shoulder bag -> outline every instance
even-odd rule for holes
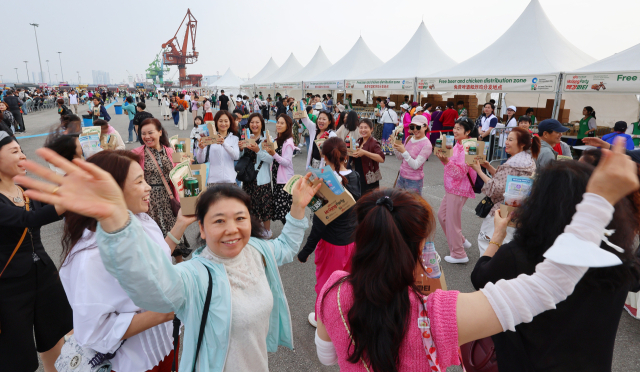
[[[461,346],[461,355],[464,368],[467,372],[499,372],[494,343],[490,336],[482,339],[472,341]]]
[[[12,253],[4,267],[0,273],[0,278],[14,257],[24,240],[28,231],[28,228],[25,228],[23,232],[21,237],[18,242]],[[23,198],[25,201],[26,212],[30,210],[29,204],[30,200],[29,199],[24,193],[23,189],[18,186],[22,194]],[[0,334],[1,332],[1,324],[0,326]]]
[[[489,196],[485,196],[476,207],[475,210],[476,216],[483,218],[487,217],[494,205],[493,202]],[[481,193],[482,188],[484,185],[484,183],[480,177],[478,176],[475,183],[472,180],[468,172],[467,175],[473,189],[476,194]]]
[[[165,188],[168,193],[170,200],[170,204],[173,215],[177,216],[179,211],[181,207],[180,202],[175,199],[173,194],[171,190],[157,161],[154,156],[145,145],[145,150],[150,157],[152,159],[160,174]]]

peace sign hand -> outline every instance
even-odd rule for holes
[[[49,163],[66,172],[65,176],[60,175],[49,169],[33,161],[25,160],[19,164],[27,170],[49,182],[40,181],[28,176],[18,176],[14,177],[14,181],[30,189],[24,192],[31,198],[49,204],[58,205],[69,211],[97,219],[106,232],[114,231],[124,226],[128,219],[128,212],[122,191],[111,175],[97,166],[80,159],[74,159],[73,164],[48,148],[41,148],[36,150],[36,154]]]

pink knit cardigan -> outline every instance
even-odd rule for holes
[[[451,365],[459,365],[457,320],[456,315],[456,306],[458,291],[444,291],[438,290],[427,297],[427,310],[431,326],[431,331],[436,347],[440,367],[444,370]],[[351,341],[343,323],[337,304],[337,286],[330,291],[324,296],[325,291],[343,277],[350,274],[344,271],[335,271],[331,276],[322,289],[316,305],[318,319],[324,324],[337,352],[339,366],[342,372],[360,371],[366,371],[361,361],[354,364],[347,361],[351,345]],[[422,342],[422,338],[418,323],[420,302],[414,295],[410,295],[411,307],[410,317],[407,331],[400,347],[398,371],[402,372],[425,371],[430,370],[428,358]],[[343,315],[348,326],[348,313],[353,304],[353,291],[351,285],[345,281],[341,286],[340,301]]]
[[[477,173],[472,168],[466,164],[465,159],[464,150],[461,144],[458,141],[453,148],[453,155],[449,158],[448,162],[444,167],[444,188],[447,193],[465,197],[475,199],[475,193],[472,188],[471,181],[475,183],[477,177]]]

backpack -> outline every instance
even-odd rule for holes
[[[236,179],[242,182],[250,182],[255,180],[262,165],[262,161],[256,170],[252,160],[248,153],[244,152],[246,153],[240,158],[234,168],[237,173]]]
[[[106,109],[105,110],[103,119],[108,122],[112,119],[111,118]]]

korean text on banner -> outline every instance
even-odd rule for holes
[[[636,94],[640,93],[640,70],[639,72],[609,73],[577,74],[571,73],[567,73],[563,85],[563,92],[593,93],[632,93]]]
[[[418,78],[418,90],[437,91],[472,91],[503,92],[529,92],[533,91],[555,93],[558,77],[554,75],[536,76],[496,76],[492,77],[488,76],[468,77],[432,78]]]

